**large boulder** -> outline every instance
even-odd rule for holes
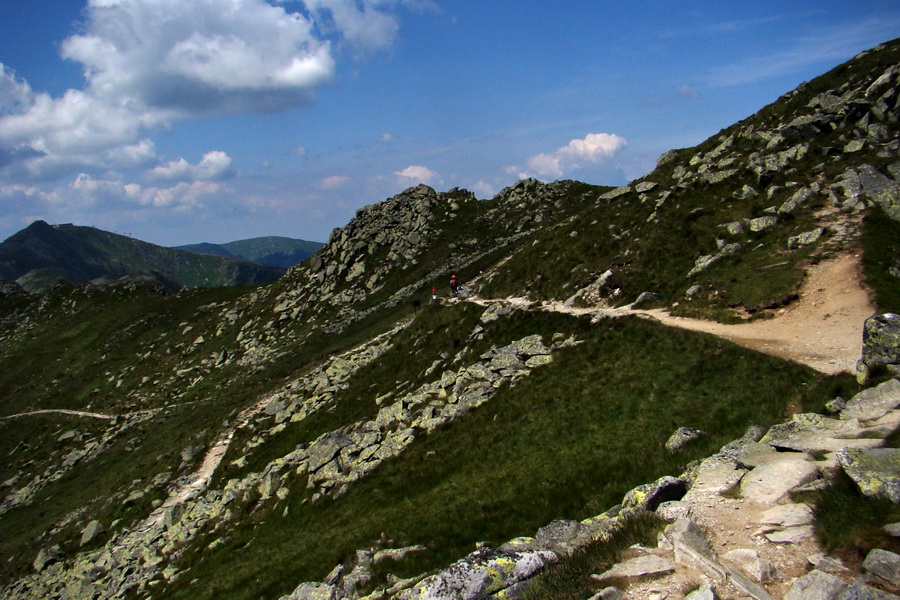
[[[843,469],[854,481],[865,496],[887,499],[900,504],[900,448],[884,448],[862,449],[846,448],[838,452],[838,459]]]
[[[870,368],[877,364],[894,365],[900,364],[900,315],[893,313],[886,313],[871,316],[865,321],[863,335],[863,348],[862,357],[858,366],[858,371],[867,373]]]

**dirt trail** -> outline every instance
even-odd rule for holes
[[[697,319],[672,316],[663,309],[643,310],[628,306],[616,308],[584,308],[566,307],[560,302],[543,302],[537,309],[581,315],[590,314],[612,316],[637,315],[655,319],[666,325],[713,334],[743,346],[806,365],[821,372],[831,374],[853,370],[862,352],[862,331],[865,320],[875,312],[869,293],[862,282],[860,253],[849,253],[810,267],[797,301],[782,309],[771,319],[731,325]],[[528,300],[519,298],[500,300],[471,298],[470,301],[483,305],[500,302],[523,306],[533,306]]]

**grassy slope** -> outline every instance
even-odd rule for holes
[[[669,329],[636,318],[591,324],[587,320],[551,314],[521,314],[492,325],[491,335],[497,339],[516,338],[535,332],[575,333],[587,343],[560,352],[555,362],[540,369],[514,388],[506,389],[462,421],[423,436],[401,457],[387,462],[342,497],[310,506],[299,480],[284,503],[258,506],[227,531],[228,543],[213,551],[199,552],[212,539],[198,540],[191,577],[200,579],[194,586],[180,580],[168,589],[166,598],[252,598],[286,593],[300,581],[321,579],[337,562],[348,560],[356,549],[370,546],[384,533],[398,544],[424,543],[432,550],[402,565],[399,574],[408,576],[446,564],[473,549],[476,541],[498,543],[519,535],[529,535],[553,519],[591,517],[616,504],[627,489],[665,474],[679,474],[687,462],[705,455],[742,433],[749,423],[771,424],[781,419],[789,400],[802,401],[806,387],[821,378],[810,370],[740,348],[709,336]],[[670,433],[683,424],[711,431],[711,436],[684,452],[672,455],[661,449]],[[458,311],[454,308],[433,308],[419,318],[446,321],[446,317],[429,311]],[[296,428],[293,443],[309,442],[302,428]]]

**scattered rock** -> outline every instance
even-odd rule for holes
[[[867,556],[862,565],[863,569],[867,572],[874,575],[888,583],[894,586],[900,586],[900,555],[895,553],[880,549],[873,549]]]
[[[818,570],[814,570],[796,581],[784,597],[784,600],[832,600],[839,597],[845,591],[847,584],[833,575]]]

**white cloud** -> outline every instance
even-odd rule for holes
[[[596,163],[602,160],[610,158],[627,145],[627,140],[615,134],[599,133],[589,133],[582,139],[573,139],[566,145],[549,154],[543,153],[531,156],[527,161],[527,166],[539,175],[559,177],[563,176],[566,171],[579,168],[585,163]]]
[[[406,182],[414,182],[430,184],[436,181],[438,177],[438,173],[426,167],[422,166],[411,165],[400,171],[393,173],[402,180],[406,180]]]
[[[306,0],[295,7],[274,5],[266,0],[88,0],[81,31],[60,43],[61,57],[80,63],[86,80],[83,89],[71,89],[58,97],[36,91],[0,63],[0,174],[12,179],[48,179],[82,171],[95,173],[117,165],[146,165],[156,159],[146,153],[153,148],[142,140],[178,121],[212,115],[269,112],[293,108],[314,102],[316,91],[334,79],[336,67],[335,45],[344,41],[364,50],[384,49],[396,39],[397,20],[386,11],[398,4],[389,0]],[[185,165],[171,165],[173,171]]]
[[[184,181],[209,180],[218,179],[231,174],[232,159],[223,151],[212,151],[205,154],[196,165],[191,165],[184,157],[152,169],[147,175],[152,179]]]
[[[332,176],[322,179],[318,184],[319,189],[324,190],[332,190],[343,186],[351,180],[348,176]]]
[[[59,188],[47,196],[55,203],[64,202],[70,205],[75,204],[84,208],[96,206],[134,206],[171,209],[182,212],[195,208],[202,207],[204,198],[220,194],[224,188],[221,184],[207,181],[180,182],[170,187],[144,187],[138,184],[112,180],[97,179],[81,172],[67,188]]]

